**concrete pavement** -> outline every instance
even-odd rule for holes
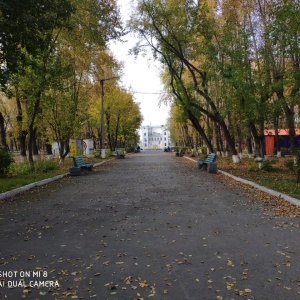
[[[16,196],[12,199],[1,200],[0,234],[0,299],[143,299],[222,299],[295,300],[300,298],[300,246],[299,219],[287,217],[274,217],[270,212],[262,210],[241,187],[224,181],[216,174],[209,174],[192,167],[186,160],[158,151],[149,151],[129,156],[121,160],[113,160],[86,175],[78,177],[66,177]]]

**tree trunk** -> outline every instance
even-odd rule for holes
[[[34,130],[34,134],[33,145],[33,154],[34,156],[38,156],[39,154],[39,150],[37,138],[37,126]]]
[[[115,134],[115,138],[114,149],[113,149],[114,151],[117,145],[119,131],[120,119],[120,114],[118,114],[116,127]]]
[[[18,139],[20,147],[20,151],[21,161],[24,162],[26,161],[26,143],[27,131],[22,129],[23,118],[21,102],[19,97],[17,95],[16,97],[16,101],[18,112],[18,114],[16,118],[17,119],[17,123],[19,134]]]
[[[248,154],[251,155],[253,154],[252,142],[251,135],[251,129],[248,130],[247,140],[246,138],[247,148]]]
[[[65,157],[69,154],[70,150],[69,143],[69,139],[65,139],[67,140],[63,140],[59,142],[58,141],[59,148],[59,152],[60,158],[59,163],[61,164],[65,163],[64,162]]]
[[[33,141],[34,137],[33,130],[30,126],[29,128],[29,132],[28,147],[28,155],[29,163],[32,165],[34,165],[33,154],[32,148],[33,146]]]
[[[213,153],[214,151],[213,147],[203,128],[200,124],[198,120],[192,113],[190,110],[187,110],[188,115],[189,119],[192,123],[194,127],[203,139],[205,144],[206,144],[208,148],[210,153]]]
[[[107,132],[107,136],[110,150],[113,151],[113,144],[112,137],[110,133],[110,115],[106,112],[105,111],[106,118]]]
[[[264,131],[262,127],[262,133],[258,134],[257,130],[254,124],[253,123],[249,126],[251,126],[251,129],[254,140],[256,146],[255,153],[260,157],[264,157],[265,152],[264,141]]]
[[[0,144],[1,148],[8,149],[8,146],[6,141],[6,137],[5,122],[4,118],[1,112],[0,113]]]
[[[30,164],[34,165],[33,154],[33,150],[36,130],[35,127],[35,121],[38,114],[40,110],[40,103],[42,92],[40,89],[37,94],[34,96],[36,96],[30,122],[29,127],[29,140],[28,144],[29,156],[29,160]]]
[[[294,117],[294,108],[292,107],[288,107],[288,106],[285,102],[284,107],[284,109],[287,121],[287,123],[289,131],[289,135],[291,144],[291,148],[290,150],[292,155],[294,155],[296,153],[297,147],[296,135]]]

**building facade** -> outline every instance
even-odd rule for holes
[[[147,126],[142,126],[140,131],[141,133],[140,147],[143,149],[164,149],[169,147],[171,148],[172,147],[172,143],[170,137],[170,132],[167,127],[168,126],[162,125],[155,126],[149,125]]]

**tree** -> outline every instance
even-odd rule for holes
[[[64,27],[74,9],[69,0],[55,0],[51,1],[47,0],[29,0],[25,2],[21,2],[17,0],[2,0],[0,4],[0,49],[1,83],[3,87],[10,79],[11,74],[16,74],[22,66],[26,65],[26,53],[33,56],[39,55],[44,51],[50,51],[49,46],[53,40],[53,30]]]
[[[146,41],[153,51],[155,57],[159,57],[166,66],[170,74],[176,76],[176,80],[181,80],[181,84],[185,85],[188,92],[187,98],[189,107],[197,110],[201,113],[206,115],[213,121],[218,123],[221,127],[229,148],[233,156],[237,154],[234,141],[231,136],[224,118],[218,109],[216,104],[210,96],[208,84],[210,75],[205,67],[206,57],[205,53],[206,49],[200,46],[206,43],[210,46],[213,35],[213,20],[209,14],[209,10],[205,4],[196,3],[193,1],[167,0],[162,2],[155,0],[140,0],[137,8],[139,12],[137,19],[133,17],[132,24],[132,29],[139,33],[141,38]],[[185,72],[190,79],[187,83],[182,80],[182,76]],[[207,106],[208,110],[204,104],[204,102]]]
[[[114,2],[108,0],[99,2],[95,0],[78,1],[74,0],[53,1],[43,0],[38,1],[30,1],[23,5],[16,5],[15,1],[4,1],[1,5],[1,14],[0,25],[3,29],[1,37],[1,51],[2,82],[5,92],[10,96],[14,95],[17,102],[18,111],[19,137],[21,145],[21,155],[26,156],[26,139],[28,134],[29,161],[33,164],[33,152],[36,148],[35,144],[42,114],[48,115],[42,110],[49,108],[53,103],[51,96],[65,93],[57,82],[61,80],[65,89],[72,91],[70,95],[73,104],[70,108],[73,114],[70,120],[79,121],[76,117],[79,97],[88,93],[89,84],[84,85],[82,78],[87,84],[94,72],[93,67],[96,63],[99,51],[105,48],[109,39],[121,37],[123,31],[118,10]],[[50,100],[50,106],[42,102]],[[62,159],[68,153],[61,152]],[[88,54],[92,55],[90,59],[86,59]],[[64,143],[68,143],[66,138]]]
[[[20,140],[22,148],[21,155],[26,154],[25,145],[25,139],[28,132],[29,136],[28,143],[29,156],[29,160],[33,165],[33,146],[35,138],[36,127],[35,122],[40,110],[41,97],[47,88],[47,76],[49,76],[49,63],[55,54],[55,47],[59,30],[68,25],[68,20],[73,10],[73,8],[68,0],[55,0],[53,1],[41,0],[39,1],[30,1],[26,4],[13,3],[16,1],[3,2],[1,9],[1,25],[3,29],[1,37],[1,49],[2,56],[0,57],[2,69],[2,84],[6,92],[10,94],[15,91],[16,98],[19,112],[18,116],[19,128],[23,127],[22,123],[24,119],[21,101],[27,103],[28,130],[21,130]],[[8,87],[12,87],[16,87],[8,91]]]
[[[104,113],[105,121],[105,131],[107,138],[107,143],[111,151],[113,151],[118,147],[126,147],[136,143],[137,134],[136,133],[142,122],[142,117],[139,106],[134,101],[132,94],[129,92],[125,91],[113,82],[107,81],[105,88]],[[99,96],[97,97],[98,92],[94,97],[90,106],[90,112],[89,110],[90,117],[88,121],[92,131],[99,131],[101,122],[100,118],[101,114],[101,109]],[[95,127],[99,129],[94,130]]]

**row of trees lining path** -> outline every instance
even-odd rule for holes
[[[248,153],[253,153],[252,145],[254,140],[257,154],[261,156],[265,155],[264,136],[264,128],[269,127],[274,128],[276,133],[277,151],[279,146],[278,128],[288,128],[291,141],[291,152],[295,153],[297,147],[295,129],[297,125],[295,115],[298,110],[300,81],[300,10],[298,0],[248,0],[244,1],[230,0],[215,1],[211,0],[198,1],[190,0],[137,0],[136,12],[131,19],[131,27],[140,38],[141,43],[136,46],[136,54],[150,47],[154,57],[160,61],[164,69],[163,78],[166,88],[173,96],[163,99],[173,103],[171,122],[173,128],[179,124],[192,126],[210,150],[223,151],[227,150],[236,158],[237,152],[236,145],[246,144]]]
[[[69,140],[74,137],[93,138],[102,148],[101,107],[101,97],[100,80],[111,76],[117,79],[105,82],[104,124],[105,139],[112,151],[116,147],[135,143],[138,139],[137,130],[141,125],[142,117],[138,104],[134,102],[133,93],[123,90],[117,81],[122,73],[122,64],[116,60],[110,52],[108,46],[109,41],[120,40],[125,33],[124,26],[121,21],[120,13],[115,1],[107,0],[102,1],[90,0],[29,0],[24,2],[16,0],[2,0],[0,6],[0,82],[2,90],[0,97],[0,144],[2,148],[19,149],[24,161],[27,155],[31,164],[38,153],[39,149],[45,148],[50,155],[52,141],[58,141],[59,153],[62,160],[69,154]]]

